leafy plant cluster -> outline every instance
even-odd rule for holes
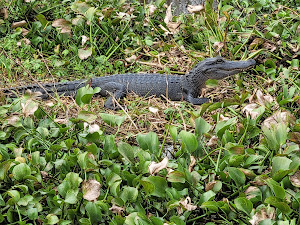
[[[141,62],[165,66],[159,71],[178,72],[195,60],[220,54],[232,59],[256,58],[257,64],[253,75],[236,77],[234,87],[224,87],[226,99],[221,98],[219,102],[204,104],[198,109],[186,105],[165,107],[157,107],[160,115],[171,121],[159,132],[137,133],[132,135],[130,142],[121,132],[127,122],[147,126],[152,121],[142,121],[139,116],[152,113],[148,106],[149,102],[142,104],[128,104],[126,115],[120,111],[117,115],[96,111],[90,98],[100,90],[86,87],[79,90],[75,100],[79,111],[75,116],[69,114],[59,99],[54,105],[38,101],[31,93],[11,101],[2,98],[0,109],[0,223],[7,224],[238,224],[299,224],[300,202],[299,142],[300,138],[299,83],[299,8],[294,2],[267,0],[220,1],[218,11],[213,11],[209,0],[204,10],[195,14],[175,16],[167,20],[163,0],[153,3],[156,9],[152,12],[150,5],[142,5],[136,1],[28,1],[14,0],[5,3],[0,10],[0,67],[1,79],[8,83],[30,75],[35,78],[42,79],[51,75],[65,79],[113,73],[134,72],[146,69]],[[26,25],[14,27],[12,23],[26,20]],[[216,83],[210,80],[209,85],[215,87]]]

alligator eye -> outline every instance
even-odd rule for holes
[[[217,63],[223,63],[223,59],[219,59],[218,58]]]

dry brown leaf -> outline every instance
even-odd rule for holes
[[[299,170],[294,173],[294,174],[289,177],[290,181],[293,185],[293,186],[298,187],[300,187],[300,172]]]
[[[25,45],[30,45],[31,43],[31,41],[29,39],[25,38],[22,39],[17,42],[17,46],[21,46],[22,45],[22,41]]]
[[[166,15],[165,16],[164,21],[166,25],[170,22],[171,22],[173,17],[172,14],[172,6],[171,8],[172,2],[168,7],[166,11]]]
[[[255,119],[259,116],[259,112],[255,111],[254,110],[258,108],[260,108],[258,107],[260,106],[255,103],[251,103],[253,104],[249,104],[245,106],[242,110],[243,113],[246,113],[247,118],[248,116],[252,117],[250,118],[254,120]]]
[[[190,163],[189,168],[189,172],[192,172],[194,165],[195,167],[196,162],[196,158],[194,156],[190,156]]]
[[[272,44],[268,42],[264,42],[263,45],[264,48],[270,50],[272,52],[273,52],[277,49],[276,45]]]
[[[220,121],[227,121],[231,118],[227,117],[226,117],[221,114],[220,115]]]
[[[90,126],[89,124],[88,133],[92,133],[90,134],[97,132],[101,131],[100,130],[100,129],[99,125],[95,124],[91,124]]]
[[[253,216],[251,220],[249,221],[251,225],[257,225],[262,221],[268,219],[270,219],[274,220],[275,218],[275,209],[272,207],[263,207],[259,210],[261,211],[256,212]]]
[[[260,105],[265,106],[265,105],[273,102],[273,97],[269,95],[263,95],[263,93],[259,90],[256,91],[257,100]]]
[[[58,119],[54,119],[54,123],[55,122],[59,124],[67,124],[68,122],[68,120],[67,119],[63,119],[57,118]]]
[[[21,21],[12,23],[11,27],[13,28],[22,27],[26,25],[28,23],[24,20]]]
[[[157,173],[161,170],[167,168],[168,160],[168,159],[166,156],[161,162],[157,163],[153,161],[149,164],[148,169],[150,174],[153,175]]]
[[[42,171],[40,172],[42,177],[44,178],[48,177],[49,173],[48,175],[48,172],[44,171]]]
[[[89,201],[96,201],[100,194],[100,191],[101,185],[97,180],[91,179],[90,180],[84,181],[82,185],[83,197],[85,199]]]
[[[38,109],[38,105],[39,106],[37,102],[35,102],[30,99],[28,99],[25,103],[21,103],[22,111],[23,115],[26,117],[27,117],[34,114],[34,112]]]
[[[224,42],[215,42],[213,45],[214,48],[216,52],[219,52],[224,46]]]
[[[137,56],[135,55],[133,55],[127,58],[125,58],[126,61],[130,63],[133,63],[137,58]]]
[[[198,13],[204,10],[204,5],[188,5],[187,10],[189,11],[187,12],[194,13]]]
[[[16,115],[12,115],[14,116],[11,116],[7,118],[6,119],[8,125],[10,125],[14,126],[20,121],[20,117]]]
[[[218,137],[214,135],[215,136],[212,136],[206,145],[209,147],[213,147],[217,145],[218,141]]]
[[[0,9],[0,14],[2,14],[5,20],[6,19],[8,18],[8,9],[7,8],[4,8]]]
[[[244,194],[245,192],[246,196],[247,199],[251,199],[251,198],[255,197],[255,195],[251,195],[251,193],[257,190],[259,190],[259,188],[254,186],[250,186],[245,190]]]
[[[155,11],[157,8],[155,5],[150,4],[149,6],[148,4],[149,11],[149,15],[153,15]]]
[[[22,35],[25,36],[30,32],[26,29],[24,28],[23,28],[22,29]]]
[[[255,38],[249,46],[250,49],[254,49],[261,45],[262,43],[263,45],[263,40],[260,38]]]
[[[89,58],[92,54],[92,48],[87,48],[89,49],[78,49],[78,54],[79,58],[83,60]]]
[[[188,197],[185,198],[187,199],[182,199],[178,202],[188,211],[191,211],[196,209],[198,207],[192,204],[191,203],[191,199],[188,195]]]
[[[90,38],[84,35],[81,36],[82,40],[82,46],[86,45],[85,44],[89,39]]]
[[[71,35],[71,23],[68,21],[64,19],[57,19],[53,21],[52,26],[57,28],[60,32],[61,33],[66,33]]]
[[[155,114],[158,113],[159,109],[154,107],[149,107],[149,111]]]
[[[289,124],[294,125],[296,121],[296,117],[289,112],[288,111],[284,112],[277,111],[272,115],[264,120],[262,124],[262,126],[264,126],[270,129],[273,126],[275,126],[280,123]]]
[[[125,208],[123,207],[116,206],[114,203],[113,206],[110,208],[108,209],[112,211],[112,213],[117,213],[119,215],[123,214],[121,213],[125,211]]]
[[[207,191],[212,190],[214,186],[216,183],[216,181],[210,181],[212,182],[208,182],[205,186],[205,191]]]

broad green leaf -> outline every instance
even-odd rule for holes
[[[243,172],[241,172],[238,168],[232,167],[227,167],[228,172],[230,177],[234,180],[237,186],[241,186],[245,184],[246,178]]]
[[[201,204],[208,201],[211,201],[215,198],[216,194],[216,193],[211,190],[210,190],[206,192],[201,195],[198,203],[199,205],[203,205]]]
[[[80,164],[81,169],[85,170],[86,169],[87,169],[88,160],[87,157],[88,152],[82,152],[84,153],[80,153],[78,156],[78,161],[77,159],[79,166]]]
[[[7,193],[12,199],[14,203],[17,203],[20,199],[20,192],[16,190],[9,190],[11,191],[7,191]]]
[[[46,216],[47,222],[47,224],[53,225],[58,223],[59,222],[59,218],[54,214],[49,214]]]
[[[83,104],[88,104],[90,103],[93,96],[95,94],[100,92],[100,88],[98,87],[97,87],[94,89],[88,85],[85,85],[87,86],[78,89],[76,96],[76,102],[78,106],[82,107],[85,105]]]
[[[240,197],[235,199],[234,198],[234,202],[238,210],[239,210],[245,213],[249,216],[250,216],[250,214],[253,208],[253,205],[251,201],[244,197]]]
[[[179,134],[179,138],[181,139],[184,144],[184,145],[190,153],[195,151],[197,149],[198,145],[197,139],[196,139],[195,135],[189,132],[182,130]]]
[[[95,11],[96,13],[97,8],[91,7],[84,13],[84,14],[88,21],[92,22],[92,21],[94,17]]]
[[[107,124],[114,127],[115,126],[119,126],[119,128],[124,121],[125,121],[126,117],[127,116],[110,115],[112,114],[103,113],[101,113],[99,114],[103,121]]]
[[[143,187],[145,192],[146,192],[147,195],[149,195],[155,191],[155,185],[149,181],[143,180],[138,181],[140,182]]]
[[[169,129],[170,134],[174,142],[177,141],[178,134],[178,130],[176,126],[171,125]]]
[[[17,143],[21,142],[19,141],[22,140],[27,136],[29,135],[26,130],[19,130],[15,132],[14,137],[14,138]]]
[[[18,204],[20,206],[27,206],[30,202],[34,200],[33,196],[29,195],[25,195],[25,196],[19,199]]]
[[[271,196],[265,199],[265,201],[266,204],[269,204],[275,207],[281,211],[281,212],[285,214],[289,214],[291,211],[291,209],[287,203],[275,197]]]
[[[292,164],[292,160],[291,160],[286,157],[274,157],[272,160],[272,171],[271,169],[272,178],[277,181],[281,180],[281,179],[289,173],[291,172],[290,167],[291,162]]]
[[[138,196],[138,192],[139,193],[137,188],[126,186],[124,186],[121,193],[120,192],[120,197],[123,201],[124,203],[129,202],[134,203],[136,200]]]
[[[78,189],[76,190],[70,189],[68,190],[67,190],[65,198],[65,202],[69,204],[76,204],[77,202],[77,196],[79,191]]]
[[[270,187],[272,191],[278,199],[284,199],[285,197],[285,191],[283,187],[282,187],[275,181],[271,178],[270,178],[266,180],[265,179],[266,184]]]
[[[30,208],[28,209],[27,210],[27,214],[28,218],[32,220],[36,220],[38,217],[38,209],[36,208]]]
[[[286,143],[288,131],[287,130],[287,125],[284,123],[278,123],[280,124],[276,124],[276,126],[272,126],[271,128],[267,128],[266,126],[262,126],[262,130],[267,142],[269,149],[276,151],[278,151],[281,146]]]
[[[0,180],[4,180],[4,177],[5,179],[7,173],[11,166],[12,162],[13,161],[5,161],[1,163],[0,166]]]
[[[136,138],[138,143],[143,150],[147,150],[149,149],[151,153],[157,156],[158,156],[159,152],[159,142],[157,134],[153,132],[150,132],[146,134],[138,134]]]
[[[207,202],[203,202],[200,207],[201,208],[205,208],[209,210],[210,211],[217,212],[219,211],[217,202],[213,201],[205,201]]]
[[[29,166],[28,165],[24,163],[19,163],[21,164],[16,165],[13,169],[12,173],[14,178],[19,181],[27,178],[25,177],[28,176],[31,174],[31,170]]]
[[[196,119],[195,120],[195,130],[196,136],[200,136],[205,133],[206,133],[210,130],[211,126],[210,124],[206,122],[203,118],[199,117]]]
[[[97,115],[96,117],[95,113],[87,111],[80,111],[78,115],[77,120],[80,120],[88,123],[92,123],[97,119]]]
[[[124,142],[121,142],[118,146],[118,150],[121,155],[128,161],[133,164],[135,163],[134,161],[135,155],[134,151],[131,145],[128,144]]]
[[[101,221],[102,217],[101,209],[100,208],[96,203],[92,202],[88,202],[85,207],[85,208],[92,224],[97,224]]]
[[[148,176],[150,177],[146,177],[142,178],[142,181],[146,181],[151,183],[153,184],[155,188],[153,192],[150,193],[151,195],[163,198],[166,194],[166,188],[168,187],[167,182],[164,178],[157,176]]]
[[[183,172],[177,171],[174,171],[170,172],[167,176],[167,180],[170,182],[174,182],[185,183],[186,180],[185,175]]]
[[[229,129],[229,127],[236,124],[237,122],[237,117],[235,117],[230,119],[226,121],[224,121],[218,122],[215,128],[215,131],[218,137],[221,139],[225,131],[225,130]]]

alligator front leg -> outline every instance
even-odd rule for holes
[[[189,95],[188,93],[187,98],[186,100],[194,105],[199,105],[209,102],[209,99],[207,98],[197,98],[193,97],[190,93]]]
[[[127,92],[126,90],[126,86],[120,83],[114,82],[107,82],[109,83],[101,84],[99,87],[101,88],[100,92],[101,96],[110,96],[107,100],[104,105],[107,108],[115,110],[119,107],[116,107],[113,101],[113,97],[114,98],[117,100],[118,100],[125,97]]]

